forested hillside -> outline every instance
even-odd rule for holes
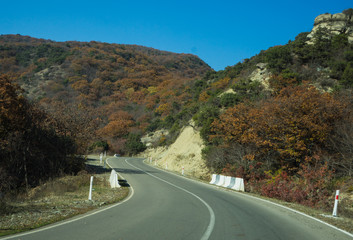
[[[188,54],[177,54],[140,46],[112,44],[96,42],[57,42],[18,35],[1,35],[0,40],[0,56],[1,93],[0,106],[1,162],[0,169],[2,179],[14,178],[13,184],[2,180],[1,188],[36,185],[39,181],[64,173],[74,173],[82,169],[82,160],[78,160],[73,156],[95,151],[111,150],[111,152],[124,154],[135,153],[146,148],[140,141],[140,137],[148,129],[154,129],[153,122],[159,122],[169,115],[179,113],[182,105],[190,101],[190,87],[194,81],[211,68],[196,56]]]
[[[122,145],[116,143],[131,131],[139,133],[143,132],[151,120],[159,116],[164,117],[172,113],[178,112],[178,108],[189,100],[190,94],[185,90],[198,77],[210,70],[210,67],[197,57],[189,54],[177,54],[134,45],[123,45],[94,42],[85,43],[75,42],[56,42],[17,35],[2,35],[0,39],[0,72],[11,76],[25,91],[24,95],[46,107],[55,114],[63,110],[62,104],[79,109],[87,109],[97,120],[98,133],[102,140],[108,141],[115,151],[123,151]]]
[[[210,72],[194,84],[194,103],[183,107],[194,112],[193,118],[207,146],[203,150],[203,155],[211,171],[244,178],[247,183],[247,190],[288,201],[293,201],[312,206],[327,206],[327,201],[337,187],[352,192],[353,158],[353,99],[352,95],[353,81],[353,42],[349,41],[349,36],[345,31],[333,33],[324,28],[320,28],[308,38],[309,32],[300,33],[296,38],[285,45],[272,47],[251,58],[218,72]],[[346,15],[352,16],[353,9],[345,10]],[[348,206],[347,212],[353,212]]]

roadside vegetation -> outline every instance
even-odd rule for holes
[[[29,190],[28,192],[15,195],[8,195],[0,201],[0,236],[7,235],[29,230],[50,224],[56,222],[114,203],[121,201],[128,195],[129,191],[128,187],[121,182],[122,187],[117,189],[111,189],[109,181],[110,173],[109,169],[105,169],[99,164],[99,160],[89,159],[86,169],[81,171],[75,176],[65,176],[49,180],[42,184]],[[88,195],[91,176],[94,176],[93,184],[92,201],[88,201]]]

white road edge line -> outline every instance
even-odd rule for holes
[[[20,237],[44,231],[57,227],[70,223],[74,222],[93,215],[97,214],[115,207],[124,203],[131,199],[134,194],[134,190],[132,186],[130,186],[131,191],[129,192],[129,196],[125,199],[124,200],[113,205],[107,207],[79,217],[67,220],[63,220],[63,222],[55,223],[52,225],[37,229],[22,233],[8,236],[4,238],[1,238],[0,236],[0,240],[6,240]],[[108,163],[109,167],[112,167],[109,165]]]
[[[277,203],[272,202],[268,200],[259,198],[254,196],[242,194],[243,195],[248,197],[251,198],[263,201],[274,205],[285,209],[301,215],[316,221],[328,226],[345,234],[351,237],[353,237],[353,234],[350,233],[333,225],[330,224],[319,219],[306,214],[288,207],[281,205]]]
[[[170,185],[187,193],[193,196],[203,203],[207,208],[209,212],[210,216],[210,221],[208,226],[206,230],[201,238],[201,240],[208,240],[214,228],[215,222],[215,215],[213,210],[202,198],[191,192],[185,189],[167,181],[158,177],[139,168],[133,165],[126,160],[128,159],[125,159],[125,162],[131,166],[157,179]]]
[[[332,228],[345,234],[353,238],[353,234],[346,231],[328,223],[324,221],[294,209],[282,205],[277,203],[272,202],[268,200],[242,193],[238,192],[234,190],[228,189],[207,183],[200,181],[195,180],[175,173],[170,171],[165,171],[164,169],[156,167],[146,163],[143,161],[146,165],[153,168],[158,169],[167,173],[169,173],[191,181],[206,185],[206,186],[218,189],[218,190],[222,190],[231,193],[238,194],[242,196],[251,198],[265,202],[285,209],[290,211],[301,215],[321,223]]]

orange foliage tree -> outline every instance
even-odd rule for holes
[[[109,118],[109,123],[103,128],[98,131],[98,134],[103,137],[117,138],[125,136],[129,133],[130,128],[134,125],[134,121],[131,115],[128,113],[124,111],[119,111],[117,112],[112,114]]]
[[[300,163],[306,156],[310,156],[318,149],[324,148],[329,135],[333,129],[334,123],[343,118],[343,110],[347,105],[337,100],[331,95],[327,93],[321,93],[313,87],[307,86],[299,86],[297,87],[289,87],[282,90],[279,95],[271,99],[266,100],[255,106],[241,104],[229,109],[220,116],[220,119],[215,121],[212,126],[213,135],[210,138],[219,138],[224,139],[224,144],[238,143],[238,144],[255,146],[254,151],[250,154],[255,156],[255,160],[261,162],[267,160],[269,165],[276,168],[281,166],[287,169],[296,171]]]

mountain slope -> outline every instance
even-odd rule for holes
[[[170,114],[175,114],[179,112],[178,108],[189,100],[189,95],[185,90],[198,78],[212,69],[196,56],[189,54],[178,54],[135,45],[112,44],[97,42],[57,42],[18,35],[0,35],[0,73],[11,75],[25,91],[25,95],[29,98],[38,101],[52,113],[62,112],[62,105],[72,105],[90,112],[97,125],[97,138],[109,142],[114,151],[122,151],[125,140],[130,131],[139,133],[144,131],[153,119],[163,119]],[[61,113],[55,115],[61,118]]]
[[[192,88],[192,102],[183,106],[182,112],[190,113],[205,145],[201,152],[209,172],[245,178],[247,189],[269,197],[273,197],[306,205],[326,208],[336,189],[345,189],[345,200],[342,207],[347,215],[352,214],[351,202],[352,196],[351,191],[353,171],[353,155],[351,150],[353,146],[353,96],[353,42],[350,41],[351,33],[344,24],[335,25],[336,19],[332,17],[332,24],[329,19],[324,23],[331,28],[318,28],[316,23],[312,33],[302,32],[292,41],[285,45],[272,47],[252,57],[218,72],[209,72],[201,79],[195,82]],[[178,166],[180,159],[194,160],[183,153],[182,147],[173,150],[172,145],[164,152],[159,152],[160,157],[167,153],[171,156],[179,154],[170,165]],[[350,20],[353,13],[353,9],[349,9],[338,15]],[[165,163],[163,156],[158,161],[163,168]],[[179,121],[179,116],[168,117],[175,122]],[[166,136],[162,136],[159,141],[162,145]],[[146,155],[153,156],[153,151],[146,151]],[[195,154],[202,150],[195,147]],[[174,125],[169,124],[171,132]],[[201,170],[206,172],[204,165]]]
[[[59,87],[65,87],[76,82],[78,77],[91,84],[93,80],[112,83],[114,87],[121,88],[119,87],[127,88],[132,87],[136,90],[145,87],[154,86],[167,79],[184,80],[193,79],[211,68],[197,57],[190,54],[178,54],[135,45],[124,45],[95,42],[84,43],[78,42],[56,42],[48,40],[38,39],[17,35],[0,35],[0,57],[1,61],[0,68],[0,72],[5,73],[15,73],[19,74],[21,83],[25,83],[33,87],[40,87],[38,82],[49,81],[58,85],[56,89],[40,89],[41,94],[49,94],[58,97]],[[31,96],[38,99],[43,96]],[[109,89],[112,91],[120,89]]]

